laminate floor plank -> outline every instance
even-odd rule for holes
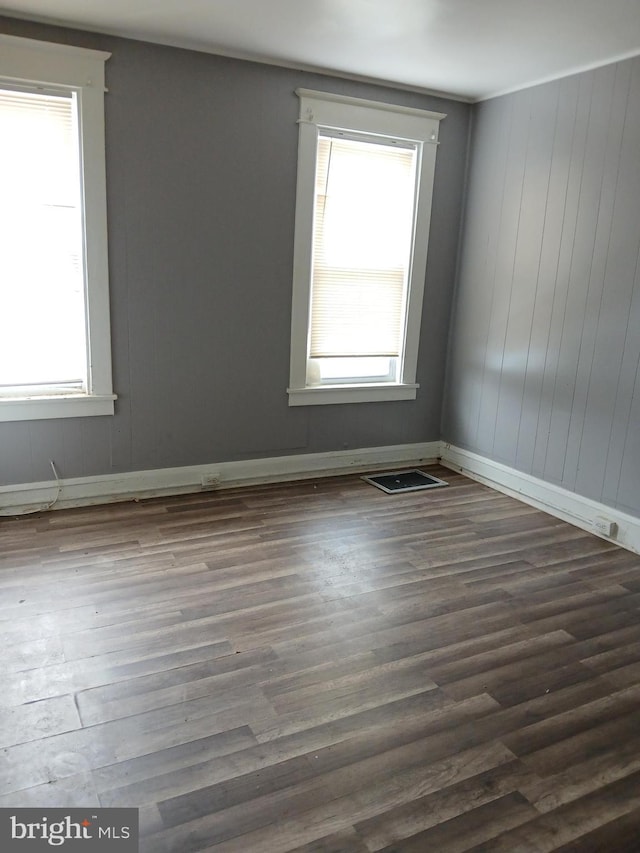
[[[617,742],[633,736],[638,731],[639,715],[636,708],[629,712],[617,714],[611,718],[595,723],[589,729],[577,733],[549,746],[527,754],[524,760],[535,770],[538,775],[545,776],[558,773],[564,769],[606,751],[612,741]]]
[[[0,806],[137,806],[140,814],[142,853],[364,853],[378,851],[547,853],[637,852],[640,839],[640,557],[437,465],[428,470],[450,483],[444,489],[386,496],[354,475],[65,510],[0,521],[0,631],[3,689],[0,693]]]
[[[432,828],[416,834],[402,841],[393,843],[383,848],[384,853],[422,853],[429,850],[443,849],[450,853],[461,853],[470,849],[481,839],[485,842],[487,849],[492,849],[491,842],[486,839],[492,839],[512,827],[518,827],[535,816],[535,810],[519,792],[513,792],[484,804],[475,807]]]
[[[356,815],[365,821],[383,812],[513,760],[513,756],[507,750],[485,746],[461,753],[452,760],[434,761],[427,776],[421,767],[408,768],[401,774],[386,774],[383,785],[361,787],[353,780],[350,793],[340,795],[327,784],[323,798],[320,789],[316,790],[315,802],[309,802],[286,820],[260,821],[260,827],[239,833],[241,814],[250,815],[254,808],[259,817],[270,809],[286,806],[296,790],[284,788],[268,793],[263,788],[256,798],[246,801],[242,810],[239,806],[223,811],[208,810],[206,814],[200,814],[199,803],[188,798],[177,802],[178,812],[170,812],[166,820],[174,825],[162,835],[169,839],[169,850],[189,850],[189,840],[195,832],[201,839],[202,849],[209,849],[212,843],[224,851],[250,851],[257,853],[267,853],[274,850],[289,850],[312,842],[327,826],[333,833],[350,829]],[[175,807],[173,803],[161,804],[159,809]],[[317,776],[312,781],[320,782],[323,777]],[[191,818],[185,824],[180,818]]]
[[[135,654],[119,652],[78,661],[64,661],[62,649],[54,662],[47,662],[46,656],[35,656],[35,649],[27,664],[23,663],[27,668],[8,673],[4,677],[4,690],[0,695],[0,707],[27,704],[38,700],[120,683],[149,675],[168,673],[186,666],[227,658],[232,654],[227,642],[196,646],[166,654]]]
[[[94,806],[98,808],[101,804],[95,788],[91,771],[66,776],[57,780],[50,780],[45,783],[0,796],[0,808],[22,807],[37,808],[70,808]]]
[[[3,708],[0,723],[0,748],[5,748],[29,741],[36,741],[54,734],[71,731],[81,727],[81,723],[78,710],[70,694],[49,699],[42,700],[18,707]]]
[[[236,728],[193,740],[180,744],[99,768],[94,768],[93,773],[96,790],[101,793],[132,785],[132,792],[142,782],[157,778],[161,775],[183,770],[194,765],[199,765],[226,755],[248,749],[258,743],[249,726],[245,725]],[[127,802],[121,795],[121,802]]]
[[[586,731],[590,731],[602,723],[633,712],[640,706],[640,688],[631,688],[615,693],[609,693],[599,698],[594,698],[590,701],[579,704],[562,712],[558,712],[546,719],[531,724],[502,738],[503,742],[519,756],[522,757],[554,745],[566,743],[567,739]]]
[[[628,777],[605,785],[592,793],[536,817],[497,836],[489,843],[482,843],[470,848],[475,853],[512,853],[516,851],[534,850],[543,853],[553,853],[571,844],[579,851],[583,838],[604,826],[620,819],[634,820],[630,817],[640,809],[640,771]],[[603,850],[617,851],[615,840],[610,838],[612,846]]]
[[[640,836],[640,808],[632,811],[595,829],[588,833],[555,849],[554,853],[601,853],[601,851],[615,851],[615,853],[637,853]]]
[[[497,800],[516,791],[531,775],[529,770],[518,761],[511,761],[497,766],[457,783],[389,810],[381,815],[356,824],[357,833],[365,842],[369,851],[378,851],[406,840],[487,803]]]
[[[49,736],[43,739],[28,741],[4,749],[2,753],[2,771],[0,775],[0,792],[10,793],[64,778],[80,770],[94,770],[199,740],[237,728],[240,719],[253,731],[273,724],[273,713],[268,703],[253,698],[247,705],[234,704],[216,712],[211,711],[208,703],[200,700],[162,710]]]
[[[596,790],[602,786],[618,780],[637,772],[640,768],[640,758],[638,754],[639,740],[640,736],[632,732],[623,739],[616,750],[601,750],[580,763],[574,763],[555,774],[542,777],[533,777],[522,784],[520,790],[539,812],[546,812],[568,803]]]
[[[205,768],[201,768],[212,784],[223,783],[242,775],[258,774],[271,766],[307,756],[315,763],[321,761],[326,764],[330,755],[334,755],[333,761],[345,764],[370,755],[383,752],[399,744],[407,744],[426,731],[444,730],[450,720],[467,720],[478,714],[488,713],[495,704],[484,700],[475,699],[463,709],[448,704],[445,697],[429,694],[423,697],[414,697],[396,702],[387,715],[370,711],[322,724],[313,728],[247,746]],[[112,800],[120,802],[130,800],[131,796],[141,797],[143,793],[137,781],[130,788],[128,779],[122,778],[121,765],[128,771],[133,763],[126,763],[102,768],[99,774],[101,790],[106,792],[109,780]],[[145,790],[158,794],[163,791],[163,797],[178,796],[177,783],[189,791],[198,789],[192,778],[176,779],[171,767],[166,773],[158,771],[153,777],[149,776]],[[135,762],[135,766],[148,767],[152,757],[148,755]]]
[[[341,832],[333,834],[313,841],[300,847],[296,847],[292,853],[345,853],[345,851],[350,851],[350,853],[368,853],[368,849],[358,836],[354,829],[349,828]]]

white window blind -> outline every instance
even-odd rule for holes
[[[87,355],[85,323],[81,171],[77,119],[76,97],[74,93],[0,89],[0,138],[2,145],[0,174],[0,394],[27,393],[34,387],[50,387],[53,392],[73,388],[84,389],[87,381]]]
[[[309,358],[400,356],[403,344],[407,286],[410,269],[416,186],[416,148],[393,143],[331,136],[321,132],[318,140],[315,193]]]

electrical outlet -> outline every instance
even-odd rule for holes
[[[214,472],[209,473],[201,475],[201,486],[203,490],[212,490],[218,488],[220,484],[220,479],[218,474]]]
[[[598,516],[593,519],[592,524],[593,529],[599,534],[610,538],[615,536],[617,531],[617,524],[614,522],[606,518]]]

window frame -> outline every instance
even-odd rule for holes
[[[113,415],[115,396],[112,385],[107,234],[104,100],[105,87],[104,66],[111,53],[0,34],[0,85],[27,87],[35,89],[40,86],[75,92],[77,96],[83,215],[84,271],[85,289],[85,318],[87,338],[87,391],[63,393],[11,394],[0,396],[0,422],[9,421],[107,415]]]
[[[300,88],[294,91],[300,100],[298,157],[293,268],[290,374],[288,393],[289,406],[416,399],[417,391],[416,372],[426,268],[439,124],[446,114]],[[351,132],[412,143],[418,146],[418,176],[410,271],[408,285],[404,343],[399,374],[392,382],[366,382],[307,385],[307,367],[311,298],[311,278],[317,139],[322,130]]]

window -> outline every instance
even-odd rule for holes
[[[299,144],[295,236],[289,405],[299,405],[384,400],[415,399],[417,388],[415,381],[437,137],[442,114],[300,89]]]
[[[0,35],[0,137],[3,143],[0,164],[0,403],[0,421],[113,414],[115,396],[112,392],[107,262],[104,133],[104,65],[107,53]]]

